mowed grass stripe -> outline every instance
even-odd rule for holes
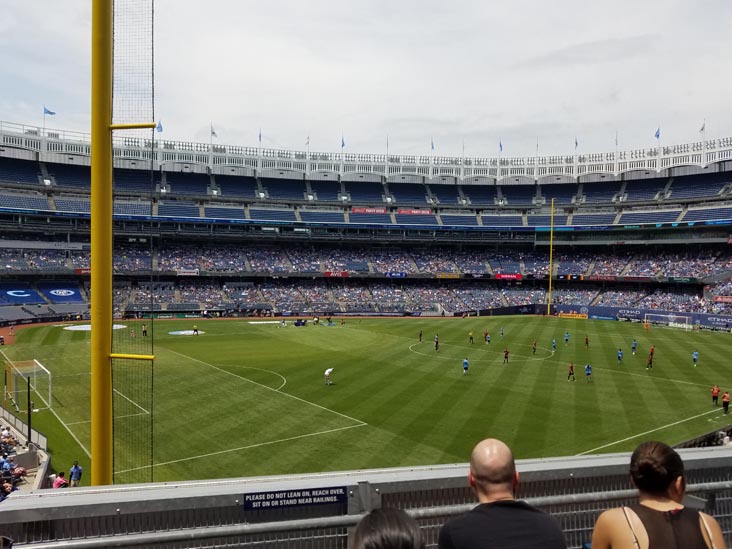
[[[172,462],[155,468],[156,480],[299,472],[464,461],[478,437],[498,436],[515,446],[517,457],[567,455],[610,444],[605,451],[631,450],[639,440],[622,440],[638,432],[674,443],[714,429],[720,422],[717,411],[695,418],[710,409],[709,389],[714,382],[732,389],[732,374],[725,368],[731,335],[653,328],[646,333],[640,324],[534,317],[459,319],[420,319],[348,320],[345,327],[252,325],[244,321],[195,321],[205,334],[198,337],[172,336],[167,332],[192,328],[193,321],[156,322],[155,408],[156,462]],[[88,421],[89,334],[48,326],[17,330],[17,345],[5,347],[16,360],[37,358],[56,375],[57,412],[68,421]],[[370,425],[361,428],[339,429],[354,422],[287,397],[284,393]],[[78,437],[87,444],[89,423],[70,426]],[[650,344],[656,344],[654,371],[644,371]],[[323,370],[335,365],[335,386],[323,385]],[[54,430],[43,412],[33,417],[38,428]],[[593,363],[595,383],[584,382],[584,363]],[[575,363],[577,382],[566,382],[567,362]],[[167,351],[171,350],[215,365],[221,372]],[[463,378],[461,364],[466,353],[471,362],[470,375]],[[502,366],[502,348],[507,345],[511,351],[511,364]],[[700,367],[691,368],[691,351],[700,350]],[[436,354],[431,343],[436,332],[440,334],[441,350]],[[481,340],[485,329],[493,335],[490,348]],[[638,356],[632,356],[629,342],[638,338]],[[617,347],[625,351],[624,364],[617,365]],[[531,340],[538,340],[537,356],[531,355]],[[557,338],[557,353],[550,353],[551,338]],[[477,343],[469,345],[468,331],[473,330]],[[584,334],[590,335],[590,349],[584,349]],[[198,457],[216,451],[228,452],[219,456]],[[274,390],[282,384],[281,375],[288,381],[283,391]],[[310,436],[329,427],[340,430]],[[424,342],[419,344],[416,336],[422,328]],[[563,334],[572,334],[565,348]],[[505,326],[505,338],[500,339],[500,326]]]

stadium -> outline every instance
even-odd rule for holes
[[[711,387],[732,388],[728,364],[732,320],[732,137],[707,138],[704,124],[693,141],[663,144],[658,130],[652,147],[600,151],[559,154],[510,155],[480,156],[425,154],[347,152],[342,135],[340,153],[305,150],[262,146],[261,128],[258,146],[222,142],[211,125],[207,139],[169,140],[157,124],[111,131],[110,241],[110,348],[105,350],[110,375],[111,483],[91,481],[88,474],[95,466],[94,323],[93,277],[100,272],[93,150],[100,150],[95,134],[47,126],[40,125],[0,121],[0,331],[5,372],[2,423],[14,431],[1,444],[23,468],[23,478],[6,477],[19,489],[0,501],[0,531],[22,547],[347,547],[353,526],[371,509],[397,506],[416,518],[431,548],[444,521],[473,507],[475,497],[466,482],[467,459],[475,443],[488,435],[506,441],[516,455],[522,481],[518,495],[555,516],[570,547],[583,547],[601,510],[636,498],[627,479],[628,454],[643,440],[658,439],[680,449],[688,472],[688,504],[717,518],[728,541],[732,529],[731,426],[725,411],[708,403]],[[61,492],[48,488],[76,460],[86,472],[80,487]]]

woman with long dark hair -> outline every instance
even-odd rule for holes
[[[721,528],[714,518],[704,513],[683,506],[682,502],[685,492],[684,467],[680,455],[665,443],[650,441],[639,445],[631,456],[630,473],[632,481],[639,491],[639,504],[608,510],[601,514],[595,525],[592,540],[592,549],[721,549],[725,546]]]

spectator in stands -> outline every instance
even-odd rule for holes
[[[396,509],[385,508],[373,510],[361,520],[354,531],[352,549],[425,549],[425,543],[418,525],[406,512]]]
[[[74,461],[72,466],[69,471],[70,475],[70,487],[76,487],[80,486],[80,482],[82,477],[83,471],[82,467],[78,465],[78,461]]]
[[[472,510],[464,515],[448,521],[439,532],[439,549],[485,549],[509,547],[513,548],[560,549],[567,548],[563,534],[553,517],[523,502],[516,500],[514,496],[519,478],[512,453],[507,444],[495,439],[487,439],[479,443],[472,452],[468,480],[480,503]]]
[[[595,525],[592,540],[592,549],[626,549],[653,547],[724,548],[724,540],[720,526],[712,516],[682,506],[685,490],[684,465],[678,453],[662,442],[648,441],[639,445],[631,456],[630,471],[632,481],[639,491],[639,503],[631,506],[608,510],[601,514]]]
[[[69,486],[69,484],[65,477],[65,472],[61,471],[53,482],[53,487],[54,489],[59,488],[64,488]]]

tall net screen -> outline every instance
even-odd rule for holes
[[[114,227],[114,253],[113,304],[115,316],[125,320],[114,323],[124,327],[112,331],[112,353],[139,355],[153,355],[153,313],[155,306],[151,222],[143,220],[153,215],[153,197],[156,190],[155,171],[155,129],[139,130],[115,130],[113,137],[114,160],[113,181],[115,215],[136,216],[132,222],[134,237],[117,235],[118,225]],[[113,124],[130,124],[154,121],[154,0],[114,0]],[[153,362],[145,360],[112,359],[113,407],[113,466],[115,483],[149,482],[153,480],[154,438],[153,407]],[[116,157],[120,146],[136,152],[133,159]],[[148,272],[146,279],[134,278],[126,274]],[[130,313],[130,304],[136,304],[134,315]]]

